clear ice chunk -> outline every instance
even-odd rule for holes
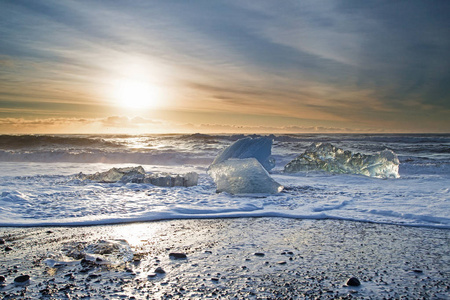
[[[282,191],[283,187],[271,178],[267,171],[263,167],[256,158],[236,159],[232,158],[222,162],[210,166],[208,173],[213,179],[217,186],[217,192],[226,192],[232,194],[253,194],[257,193],[268,194],[274,194]]]
[[[107,171],[103,172],[99,172],[90,175],[86,175],[82,173],[78,174],[78,178],[85,180],[85,179],[95,181],[106,183],[111,183],[120,181],[127,182],[137,182],[144,179],[145,175],[145,171],[141,165],[137,167],[117,168],[113,168]]]
[[[198,174],[195,172],[190,172],[183,175],[173,175],[164,173],[162,174],[147,174],[144,179],[144,183],[149,183],[157,186],[166,187],[182,186],[187,187],[196,186],[198,183]]]
[[[56,252],[56,253],[52,252],[48,252],[47,254],[47,258],[43,261],[46,265],[52,268],[59,267],[74,265],[80,264],[81,260],[81,259],[74,260],[73,258],[67,256],[60,252]]]
[[[183,186],[188,187],[195,186],[198,184],[198,180],[199,176],[196,172],[189,172],[185,174],[184,173],[183,180]]]
[[[119,265],[131,261],[133,257],[134,253],[127,241],[122,239],[117,239],[115,240],[99,240],[89,244],[85,242],[77,242],[70,244],[66,244],[63,252],[65,256],[78,260],[84,259],[93,263],[100,265]]]
[[[164,173],[160,174],[147,174],[141,165],[137,167],[119,168],[113,168],[104,172],[98,172],[94,174],[88,175],[81,173],[77,175],[77,178],[81,180],[90,180],[105,183],[123,182],[124,183],[149,183],[157,186],[166,187],[182,186],[187,187],[198,185],[198,174],[195,172],[190,172],[183,175],[176,175]]]
[[[329,143],[314,143],[309,146],[305,152],[287,164],[284,168],[284,172],[289,173],[293,173],[303,171],[314,171],[321,170],[333,173],[358,174],[378,178],[396,178],[400,177],[398,172],[399,168],[399,161],[397,156],[392,150],[385,150],[372,155],[356,153],[354,154],[350,151],[345,151]]]
[[[253,158],[257,159],[262,166],[268,171],[272,169],[275,165],[275,160],[271,156],[272,139],[267,137],[252,138],[248,137],[248,138],[239,139],[219,153],[211,165],[219,164],[231,158],[243,159],[248,158]]]

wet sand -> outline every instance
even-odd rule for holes
[[[0,298],[6,299],[270,299],[447,299],[450,292],[450,230],[411,227],[331,220],[302,220],[275,218],[244,218],[236,219],[174,220],[144,223],[83,227],[64,227],[0,228]],[[346,281],[352,277],[358,278],[361,286],[347,286]],[[186,258],[177,258],[175,254],[185,254]],[[25,282],[14,282],[20,278]]]

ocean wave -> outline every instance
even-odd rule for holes
[[[138,152],[124,152],[88,151],[67,151],[61,150],[51,151],[32,151],[24,152],[4,151],[0,150],[0,161],[9,162],[33,162],[54,163],[59,162],[82,163],[97,163],[120,164],[124,163],[162,165],[207,165],[211,163],[213,159],[212,157],[194,156],[190,153],[176,152],[153,152],[148,153]]]
[[[449,141],[450,135],[437,136],[433,135],[299,135],[293,134],[277,135],[173,134],[169,135],[76,135],[18,136],[6,135],[0,136],[0,164],[3,172],[0,176],[0,226],[66,225],[87,225],[188,218],[266,217],[271,216],[294,218],[327,218],[442,228],[450,228],[450,220],[445,213],[449,211],[450,202],[448,187],[450,168]],[[286,188],[284,192],[266,197],[233,196],[226,193],[217,194],[214,182],[205,172],[206,168],[220,151],[236,140],[247,136],[256,137],[266,136],[273,139],[272,154],[276,159],[276,166],[271,176]],[[284,165],[303,152],[313,142],[328,141],[352,151],[369,154],[389,148],[398,154],[400,161],[399,171],[401,178],[394,180],[383,180],[354,175],[332,175],[321,172],[303,172],[293,175],[282,173]],[[144,165],[148,172],[184,172],[194,170],[200,174],[199,186],[188,188],[161,188],[150,185],[128,184],[106,184],[83,182],[72,178],[80,172],[90,174],[112,168],[104,163],[116,166],[127,164]]]
[[[48,135],[0,135],[0,142],[1,148],[6,150],[27,149],[54,148],[61,148],[59,147],[69,148],[73,147],[80,148],[84,147],[95,148],[115,148],[122,147],[122,145],[109,141],[107,141],[100,137],[78,136]]]
[[[1,178],[0,193],[0,226],[87,225],[121,223],[170,219],[201,218],[258,217],[274,217],[320,219],[324,218],[416,226],[425,226],[439,228],[450,228],[450,220],[446,214],[449,208],[448,173],[413,176],[404,176],[396,180],[383,180],[353,175],[333,175],[321,173],[289,175],[281,173],[272,174],[275,180],[286,187],[284,192],[273,195],[257,196],[246,195],[236,196],[225,193],[216,193],[215,183],[207,174],[196,167],[199,172],[199,185],[192,187],[159,187],[149,184],[127,183],[100,183],[75,179],[77,172],[88,170],[95,172],[105,166],[82,164],[49,164],[49,174],[44,176],[40,171],[42,164],[22,163],[3,163],[2,168],[5,173]],[[167,167],[146,166],[147,170],[156,171]]]

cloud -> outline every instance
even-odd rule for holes
[[[197,125],[191,124],[186,124],[183,126],[191,132],[225,133],[295,133],[348,133],[369,132],[369,131],[356,128],[330,127],[320,126],[243,126],[235,125],[213,124],[201,124]],[[370,131],[371,132],[377,132],[377,129]]]
[[[130,118],[123,116],[109,116],[111,117],[90,119],[84,118],[56,118],[34,119],[29,120],[21,118],[0,118],[0,133],[59,133],[63,132],[68,133],[91,133],[94,128],[96,133],[168,133],[166,132],[179,133],[211,132],[220,133],[300,133],[315,132],[356,132],[359,130],[347,128],[316,126],[261,126],[239,125],[230,125],[206,123],[199,124],[185,123],[167,122],[139,117]]]
[[[132,117],[132,118],[125,116],[112,116],[102,119],[98,119],[97,122],[99,122],[105,127],[129,128],[134,129],[138,128],[141,126],[146,126],[150,125],[157,126],[162,126],[164,123],[160,121],[151,119],[147,119],[142,117]]]
[[[88,119],[67,118],[58,118],[38,119],[28,120],[21,118],[0,118],[0,125],[5,126],[18,126],[16,127],[27,126],[31,127],[34,126],[57,126],[69,124],[86,124],[90,122]]]
[[[99,119],[93,128],[114,130],[160,128],[161,124],[121,117],[104,118],[117,112],[106,111],[106,107],[112,104],[110,93],[120,79],[133,76],[133,64],[146,70],[149,84],[161,86],[172,93],[164,103],[168,109],[245,115],[250,119],[257,115],[315,120],[315,125],[327,129],[330,122],[347,123],[341,128],[388,128],[392,126],[417,128],[416,123],[428,124],[428,130],[450,126],[445,116],[450,110],[449,91],[450,73],[450,22],[446,13],[450,8],[449,1],[424,2],[415,0],[404,2],[380,1],[298,1],[282,2],[269,0],[253,1],[167,1],[156,3],[149,1],[134,1],[132,6],[120,1],[105,2],[52,0],[43,2],[17,0],[0,2],[0,116],[21,117],[16,108],[21,107],[27,118],[33,118],[30,111],[42,112],[63,118],[86,116]],[[198,125],[206,121],[192,119]],[[166,120],[173,125],[177,120]]]
[[[124,127],[129,128],[133,128],[137,127],[132,123],[128,117],[114,116],[112,116],[105,119],[98,120],[102,123],[102,125],[106,127],[117,127],[122,128]]]
[[[206,123],[185,123],[174,121],[165,121],[140,117],[111,116],[104,118],[47,118],[35,119],[13,118],[0,118],[0,134],[71,134],[109,133],[114,134],[118,133],[129,134],[176,133],[278,133],[375,133],[391,133],[410,132],[412,127],[402,127],[397,124],[395,120],[386,123],[388,126],[383,127],[366,125],[357,127],[321,126],[299,125],[257,125]],[[437,126],[431,128],[434,128],[433,132],[447,132],[446,127],[442,126],[444,123],[437,122]],[[421,122],[413,128],[415,132],[428,132]]]
[[[449,21],[444,12],[450,8],[449,2],[437,1],[432,5],[419,1],[374,3],[376,2],[340,1],[323,3],[319,1],[304,1],[273,7],[272,1],[260,1],[251,5],[251,9],[260,11],[268,16],[259,28],[260,34],[274,43],[295,49],[297,57],[308,55],[309,64],[299,61],[292,65],[306,72],[312,80],[344,91],[371,90],[375,99],[388,109],[395,109],[399,116],[403,115],[402,108],[411,101],[420,101],[435,105],[435,109],[450,108],[450,103],[445,95],[448,91],[444,84],[450,79],[447,71],[449,67],[450,39]],[[323,96],[329,100],[329,109],[333,108],[333,93]],[[368,110],[372,106],[370,102],[363,102]]]
[[[112,116],[104,118],[45,118],[35,119],[13,118],[0,118],[0,133],[88,133],[134,133],[138,134],[143,133],[160,133],[167,129],[168,124],[157,120],[147,119],[140,117],[131,118],[123,116]]]

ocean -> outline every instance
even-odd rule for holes
[[[215,183],[205,171],[220,151],[240,138],[260,135],[208,135],[204,134],[172,135],[0,135],[0,226],[37,226],[52,225],[61,226],[109,224],[174,219],[250,217],[278,217],[304,219],[336,219],[378,223],[441,228],[450,228],[450,134],[303,134],[267,135],[273,139],[272,153],[277,165],[270,172],[272,178],[285,187],[282,192],[274,195],[233,195],[225,193],[216,193]],[[318,171],[283,174],[283,167],[314,142],[328,142],[345,150],[367,154],[371,154],[387,149],[394,151],[400,160],[399,178],[382,179],[350,174],[332,174]],[[198,185],[191,187],[162,187],[141,183],[102,183],[78,179],[77,173],[91,174],[108,170],[114,167],[125,167],[142,165],[146,172],[182,174],[196,171],[199,175]]]

